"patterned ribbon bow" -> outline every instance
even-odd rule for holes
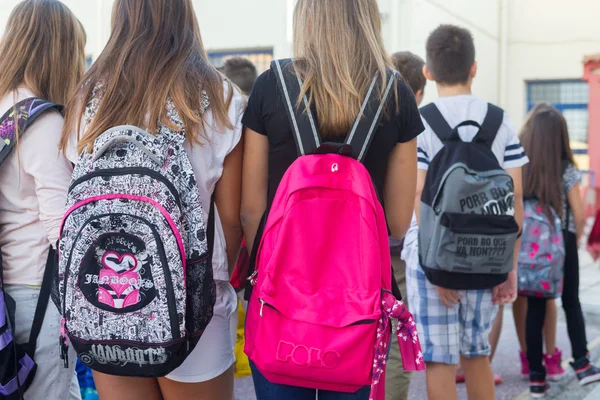
[[[382,315],[378,322],[377,338],[374,351],[373,372],[371,391],[369,400],[382,400],[385,396],[385,372],[388,355],[388,348],[391,336],[391,319],[397,319],[398,323],[397,336],[402,357],[403,367],[405,371],[424,371],[426,368],[413,316],[403,302],[397,300],[390,292],[384,291],[382,298]],[[384,385],[380,385],[383,380]]]

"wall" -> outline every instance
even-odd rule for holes
[[[600,51],[600,25],[597,20],[600,15],[600,0],[569,0],[567,8],[562,0],[510,0],[508,82],[509,102],[505,106],[518,127],[523,123],[526,112],[526,81],[531,80],[560,79],[580,79],[583,74],[583,66],[582,62],[584,55]]]
[[[474,93],[488,101],[499,102],[499,93],[497,81],[499,70],[499,15],[498,0],[379,0],[380,7],[383,14],[387,16],[384,22],[384,38],[388,49],[392,52],[403,50],[409,50],[425,58],[425,46],[427,38],[431,32],[442,23],[459,25],[468,28],[473,34],[477,51],[478,69],[478,75],[473,88]],[[437,97],[434,85],[430,82],[426,90],[425,102],[429,102]]]
[[[110,18],[113,0],[62,0],[75,14],[80,20],[85,28],[87,36],[86,53],[94,58],[99,55],[107,40],[110,34]],[[16,0],[0,0],[0,33],[3,33],[7,21],[11,11],[20,1]]]
[[[272,47],[274,51],[274,56],[278,58],[287,57],[291,54],[291,45],[288,33],[288,5],[293,2],[286,0],[193,0],[199,20],[204,42],[207,50],[241,49],[261,47]]]

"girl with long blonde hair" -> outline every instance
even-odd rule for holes
[[[184,147],[193,168],[201,202],[204,221],[209,221],[208,209],[213,197],[217,209],[212,267],[216,288],[216,302],[213,316],[194,349],[180,366],[163,378],[138,378],[110,375],[94,371],[94,378],[101,399],[171,400],[190,399],[231,400],[233,396],[233,376],[234,352],[229,318],[236,308],[237,297],[229,282],[229,267],[234,265],[241,240],[241,224],[239,220],[242,154],[241,147],[241,117],[246,104],[236,88],[210,65],[202,41],[200,31],[191,0],[116,0],[114,4],[111,35],[106,47],[84,78],[83,82],[69,104],[62,144],[69,158],[76,162],[79,154],[91,152],[97,138],[110,128],[121,125],[134,125],[154,135],[165,129],[185,136]]]
[[[384,91],[387,85],[387,71],[393,67],[383,44],[379,11],[376,0],[341,1],[337,0],[298,0],[294,16],[294,59],[290,68],[302,82],[299,96],[290,100],[302,112],[311,111],[314,116],[314,124],[324,142],[342,143],[361,111],[361,107],[375,76],[378,88],[373,91],[381,101],[384,97]],[[298,157],[297,149],[292,128],[288,123],[283,97],[278,92],[276,71],[272,69],[258,77],[244,117],[245,135],[242,210],[244,232],[250,249],[258,245],[262,233],[258,231],[261,219],[270,208],[279,185],[286,171]],[[396,79],[385,107],[382,122],[374,134],[364,162],[385,209],[389,228],[393,237],[402,238],[407,231],[413,210],[417,168],[416,137],[424,130],[413,93],[404,83]],[[315,399],[316,390],[270,383],[254,365],[253,374],[258,400],[293,399]],[[342,393],[331,391],[319,391],[319,399],[368,399],[370,390],[366,386],[355,393]]]
[[[43,314],[36,314],[37,303],[43,304],[48,299],[41,288],[50,283],[44,277],[51,247],[56,243],[73,166],[58,150],[64,118],[59,112],[48,110],[22,131],[16,127],[13,144],[6,135],[23,120],[32,118],[36,109],[47,101],[63,105],[75,89],[85,70],[85,33],[80,22],[64,4],[56,0],[25,0],[18,4],[11,13],[0,44],[0,113],[8,117],[0,121],[3,149],[15,145],[14,151],[3,162],[0,171],[0,246],[2,250],[3,290],[15,303],[13,332],[17,344],[29,342],[33,324],[42,321],[37,340],[28,350],[37,365],[37,371],[31,384],[24,393],[25,399],[80,399],[79,389],[74,371],[76,358],[73,352],[66,369],[58,355],[58,342],[60,315],[52,301],[47,305]]]

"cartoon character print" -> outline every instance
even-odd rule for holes
[[[103,268],[99,274],[99,282],[107,282],[99,284],[98,291],[98,301],[111,307],[117,309],[121,309],[136,305],[140,302],[140,289],[141,277],[139,272],[141,264],[135,255],[128,253],[122,254],[112,251],[107,251],[102,259],[102,264]]]

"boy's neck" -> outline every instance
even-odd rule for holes
[[[463,95],[470,95],[472,94],[470,81],[469,83],[453,85],[447,85],[437,84],[437,89],[439,97],[449,97]]]

